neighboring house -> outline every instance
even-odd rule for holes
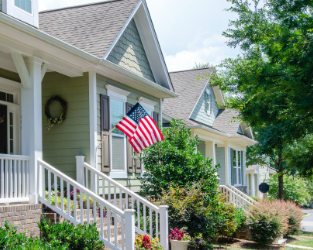
[[[210,157],[214,165],[221,164],[218,173],[221,185],[226,185],[233,186],[247,194],[246,167],[246,150],[248,146],[255,144],[251,128],[240,122],[233,119],[238,115],[237,111],[219,108],[218,104],[222,106],[224,103],[223,95],[218,87],[211,87],[208,80],[203,78],[204,74],[210,75],[213,71],[210,67],[203,69],[196,69],[169,73],[176,92],[180,96],[177,98],[165,100],[163,106],[163,125],[168,126],[171,118],[182,119],[191,130],[193,136],[198,136],[200,142],[198,149],[206,157]],[[202,79],[197,80],[198,76]]]
[[[67,190],[74,188],[98,199],[101,191],[101,197],[114,201],[114,206],[110,208],[112,213],[126,220],[126,214],[120,210],[128,207],[117,207],[116,199],[131,198],[133,207],[135,198],[138,206],[142,201],[151,212],[160,215],[161,243],[165,244],[167,240],[166,212],[133,194],[127,187],[135,191],[139,191],[139,183],[136,179],[142,172],[141,164],[133,159],[134,151],[130,146],[125,135],[115,130],[96,153],[96,147],[102,139],[140,98],[143,98],[141,104],[157,122],[162,120],[162,103],[165,98],[176,97],[145,0],[123,0],[109,1],[46,11],[38,13],[38,0],[2,0],[0,7],[0,103],[0,138],[0,203],[25,202],[36,204],[40,201],[74,223],[82,223],[68,211],[51,205],[50,201],[43,200],[43,189],[66,185]],[[56,94],[65,100],[68,108],[65,121],[46,131],[48,123],[45,114],[46,102]],[[56,101],[49,106],[52,117],[59,117],[63,110]],[[131,240],[135,233],[130,229],[126,229],[125,241]],[[139,223],[136,228],[136,233],[148,233],[146,226],[141,228]],[[90,194],[75,182],[75,178],[81,184],[95,192]],[[108,205],[102,200],[96,200],[100,208]],[[87,163],[94,168],[88,175]],[[95,203],[89,205],[95,215]],[[105,243],[115,249],[117,242],[113,247],[112,243]]]

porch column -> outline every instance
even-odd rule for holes
[[[227,144],[225,144],[225,149],[224,147],[225,151],[225,184],[227,185],[231,185],[231,180],[230,182],[231,176],[231,170],[229,162],[230,160],[230,156],[229,149]]]
[[[255,196],[254,197],[256,196],[255,189],[255,174],[253,174],[255,173],[251,174],[251,196]]]
[[[33,57],[28,59],[24,61],[28,71],[28,88],[22,87],[21,90],[21,104],[22,134],[21,138],[22,150],[22,155],[30,156],[29,173],[29,177],[30,183],[29,192],[30,204],[38,204],[37,187],[37,159],[42,159],[42,89],[41,85],[42,77],[42,67],[41,69],[42,62],[37,58]]]
[[[213,160],[212,161],[213,166],[217,165],[216,164],[216,153],[215,142],[213,141],[205,141],[205,157],[208,157]]]

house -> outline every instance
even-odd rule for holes
[[[239,115],[236,111],[222,108],[224,103],[223,95],[219,88],[210,86],[209,81],[206,77],[213,73],[213,68],[206,68],[202,69],[197,69],[175,72],[171,72],[170,75],[175,91],[179,96],[176,98],[165,100],[163,106],[163,125],[167,126],[172,118],[181,119],[191,130],[193,136],[198,136],[200,143],[197,149],[206,157],[210,157],[214,165],[220,164],[218,172],[220,184],[235,188],[247,194],[246,163],[246,151],[247,147],[255,144],[251,128],[235,119]]]
[[[142,167],[139,161],[134,161],[134,152],[123,133],[116,130],[109,132],[134,104],[140,99],[142,105],[157,123],[162,120],[162,111],[163,101],[177,96],[174,90],[150,16],[145,0],[116,0],[38,12],[38,0],[2,0],[0,7],[0,155],[0,204],[18,203],[25,202],[29,204],[44,204],[55,212],[75,224],[86,222],[91,224],[91,217],[95,220],[98,215],[103,219],[100,211],[107,209],[112,212],[107,215],[115,218],[114,229],[110,228],[112,222],[105,224],[101,223],[101,238],[107,246],[113,249],[133,249],[134,232],[159,236],[162,245],[167,246],[167,208],[155,206],[133,192],[139,190],[139,183],[135,178],[142,173]],[[139,220],[143,216],[146,223],[146,215],[132,209],[141,206],[149,209],[150,227],[141,224]],[[60,196],[61,203],[52,205],[51,196]],[[70,191],[81,200],[73,199],[73,211],[70,205]],[[82,200],[83,196],[93,198],[93,202]],[[101,140],[109,134],[108,138],[97,148]],[[135,227],[134,215],[136,211],[138,222]],[[62,192],[51,192],[59,188]],[[74,192],[80,189],[80,196]],[[67,209],[64,203],[67,196]],[[152,223],[152,216],[156,217]]]

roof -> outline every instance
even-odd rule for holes
[[[39,29],[75,47],[93,55],[99,58],[102,58],[113,42],[139,2],[139,0],[114,0],[77,6],[45,11],[39,13]]]
[[[173,118],[177,119],[181,119],[188,125],[203,125],[209,127],[209,126],[190,119],[189,118],[204,89],[208,82],[208,80],[202,77],[205,74],[212,74],[214,70],[213,68],[203,68],[199,69],[195,69],[182,71],[172,72],[170,74],[171,79],[175,89],[175,92],[179,94],[179,97],[165,100],[163,106],[163,113]],[[239,113],[237,111],[228,109],[221,109],[217,115],[216,119],[212,127],[210,127],[218,131],[231,135],[239,135],[237,133],[240,123],[239,121],[234,121],[233,117],[237,117]],[[197,80],[198,77],[201,77],[201,80]]]
[[[246,172],[247,172],[250,171],[248,172],[253,171],[253,173],[256,169],[257,171],[258,165],[251,165],[247,167]]]
[[[206,68],[202,69],[198,69],[188,70],[176,72],[171,72],[170,75],[171,80],[175,89],[175,92],[180,95],[176,98],[165,99],[163,105],[163,110],[164,114],[176,119],[182,119],[186,124],[193,125],[198,124],[189,119],[189,117],[193,109],[206,85],[209,80],[205,79],[195,80],[199,77],[203,76],[203,74],[210,74],[213,72],[213,68]]]

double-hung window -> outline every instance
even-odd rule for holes
[[[30,0],[15,0],[15,6],[29,13],[32,13],[32,1]]]
[[[232,149],[231,152],[231,157],[232,177],[232,184],[235,185],[243,185],[243,180],[242,175],[243,171],[242,166],[243,168],[243,151],[239,151]]]
[[[208,114],[206,115],[211,115],[212,102],[212,98],[211,95],[210,90],[206,89],[204,93],[205,105],[205,112]]]

